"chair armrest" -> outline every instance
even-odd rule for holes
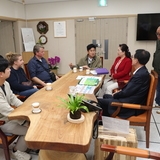
[[[137,104],[125,103],[116,102],[112,102],[111,105],[112,106],[120,107],[134,109],[141,109],[146,110],[150,110],[153,108],[150,106],[141,105]]]
[[[44,87],[41,85],[36,85],[38,89],[40,89]]]
[[[6,123],[4,122],[6,121],[0,120],[0,121],[0,126]]]
[[[20,95],[16,95],[18,99],[20,99],[23,103],[25,101],[27,97],[25,96]]]
[[[142,149],[136,148],[126,147],[120,146],[116,146],[104,144],[101,145],[101,150],[104,151],[116,153],[121,154],[132,156],[136,157],[147,158],[156,159],[156,160],[160,159],[160,153],[150,151]]]
[[[125,108],[136,109],[146,110],[150,110],[153,108],[150,106],[141,105],[137,104],[123,103],[117,102],[113,102],[112,101],[111,106],[116,106],[117,107],[116,111],[112,114],[112,117],[116,117],[119,113],[121,109],[121,107]]]

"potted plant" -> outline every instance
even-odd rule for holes
[[[58,64],[59,62],[60,64],[60,57],[56,56],[54,57],[52,57],[48,58],[49,67],[50,71],[53,71],[57,76],[57,71],[59,67]]]
[[[63,103],[63,104],[62,106],[68,109],[69,109],[69,114],[70,118],[76,120],[81,118],[82,114],[81,115],[81,110],[86,110],[84,111],[89,112],[88,108],[87,107],[83,105],[84,95],[77,95],[79,94],[74,95],[70,94],[72,95],[69,95],[68,99],[61,99]]]

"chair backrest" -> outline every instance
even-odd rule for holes
[[[29,80],[31,80],[30,74],[27,66],[27,62],[25,65],[24,63],[24,67],[26,75]]]
[[[103,67],[103,57],[101,55],[100,60],[101,58],[102,69]]]
[[[150,85],[148,93],[148,96],[146,104],[148,106],[153,106],[154,98],[157,85],[158,81],[158,74],[153,70],[152,69],[150,76],[151,80],[150,81]]]
[[[135,70],[134,66],[132,64],[132,68],[130,73],[131,77],[132,77]]]
[[[29,71],[27,66],[27,62],[25,65],[24,63],[24,67],[27,78],[32,81]],[[44,87],[41,85],[35,84],[35,82],[32,83],[37,86],[38,89],[40,89]]]

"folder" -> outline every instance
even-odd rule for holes
[[[105,68],[98,68],[94,70],[97,72],[95,73],[100,74],[108,74],[110,72]]]

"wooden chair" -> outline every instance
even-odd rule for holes
[[[27,97],[25,96],[20,95],[16,95],[18,99],[20,99],[23,103],[25,101]]]
[[[101,58],[102,69],[103,67],[103,57],[101,55],[100,60]]]
[[[150,151],[137,148],[126,147],[122,146],[116,146],[112,145],[102,144],[101,146],[101,150],[103,151],[110,152],[108,156],[105,160],[112,160],[114,155],[114,153],[116,153],[126,155],[137,157],[145,158],[150,159],[160,160],[160,153]]]
[[[121,109],[121,107],[125,108],[136,109],[142,109],[146,111],[144,113],[137,116],[133,116],[127,119],[128,120],[130,121],[130,125],[137,126],[144,126],[144,129],[146,133],[146,147],[149,148],[149,144],[150,130],[150,121],[152,110],[154,98],[156,88],[158,80],[158,74],[154,71],[152,70],[150,75],[151,79],[148,95],[146,105],[132,104],[126,103],[122,103],[112,102],[111,106],[117,106],[117,110],[112,114],[112,117],[120,118],[117,116]]]
[[[17,135],[11,134],[9,135],[5,134],[0,128],[0,147],[2,147],[4,151],[5,157],[6,160],[10,160],[9,145],[19,136]],[[0,125],[2,125],[6,122],[0,120]]]
[[[27,62],[25,65],[24,63],[24,67],[26,75],[29,80],[31,80],[30,74],[27,66]]]
[[[27,62],[25,65],[24,63],[24,67],[27,78],[32,81],[29,71],[27,66]],[[36,85],[38,89],[40,89],[44,87],[41,85]],[[33,83],[34,83],[34,82],[33,81]]]
[[[114,93],[118,91],[124,87],[128,82],[130,80],[122,80],[124,81],[119,81],[119,88],[113,89],[112,93]],[[134,73],[135,69],[132,65],[132,68],[130,74],[131,78],[133,75],[133,71]]]

